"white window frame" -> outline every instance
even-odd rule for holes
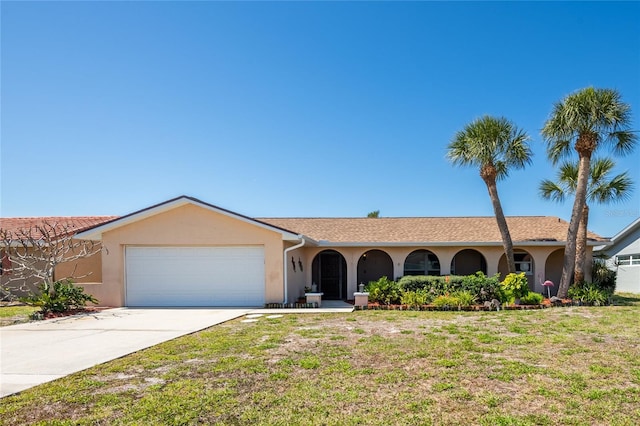
[[[640,254],[631,254],[629,255],[622,255],[616,256],[616,265],[621,266],[640,266]]]

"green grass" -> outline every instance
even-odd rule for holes
[[[13,305],[11,306],[0,306],[0,326],[5,326],[23,322],[29,321],[29,316],[40,308],[23,305]]]
[[[0,405],[0,424],[12,425],[97,424],[150,424],[291,425],[422,424],[543,425],[640,424],[640,297],[625,295],[619,306],[594,308],[576,307],[526,311],[475,312],[412,312],[358,311],[351,314],[317,314],[289,315],[277,320],[262,319],[252,324],[233,321],[160,345],[3,399]]]

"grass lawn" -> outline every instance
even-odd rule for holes
[[[460,312],[360,311],[349,314],[300,314],[248,323],[236,320],[137,353],[6,398],[0,403],[0,424],[219,424],[330,425],[369,424],[592,425],[597,424],[640,425],[640,298],[629,296],[617,300],[627,306],[558,308],[526,311]]]
[[[39,308],[23,305],[11,305],[7,306],[0,306],[0,327],[14,324],[29,321],[29,316],[35,311],[39,310]]]

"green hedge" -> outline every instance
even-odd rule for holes
[[[490,277],[485,276],[481,271],[475,274],[467,276],[405,276],[394,282],[385,277],[377,281],[370,282],[366,287],[371,302],[383,304],[397,304],[401,303],[409,305],[428,304],[440,297],[455,293],[467,293],[479,304],[496,299],[502,302],[506,301],[507,297],[502,288],[497,274]]]
[[[465,291],[471,293],[476,299],[477,303],[482,303],[496,299],[502,302],[506,300],[504,293],[501,287],[498,274],[490,277],[485,276],[481,271],[475,274],[466,276],[405,276],[399,279],[398,286],[401,292],[415,292],[419,290],[423,290],[427,292],[432,300],[439,296],[458,291]]]

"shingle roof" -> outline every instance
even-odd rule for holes
[[[494,217],[414,217],[410,218],[256,218],[261,222],[300,234],[317,241],[332,243],[378,244],[385,243],[395,244],[410,243],[492,243],[501,244],[502,239]],[[514,216],[507,219],[513,243],[538,241],[561,242],[566,240],[568,223],[560,218],[547,216]],[[85,216],[81,217],[42,217],[20,218],[0,218],[0,228],[13,231],[24,229],[45,223],[67,226],[77,232],[117,219],[117,216]],[[608,241],[598,235],[590,232],[588,236],[591,241]]]
[[[414,243],[419,242],[444,243],[461,242],[501,243],[502,239],[494,217],[416,217],[412,218],[262,218],[258,220],[300,233],[317,241],[326,241],[336,243]],[[513,242],[552,241],[565,242],[569,223],[559,218],[543,216],[517,216],[506,218]],[[607,241],[601,237],[590,232],[587,237],[596,241]]]
[[[42,226],[46,224],[53,227],[66,230],[78,232],[111,220],[117,218],[117,216],[82,216],[80,217],[28,217],[6,218],[0,218],[0,229],[8,231],[15,235],[17,232],[31,230],[33,239],[38,239],[42,237],[37,227]]]

